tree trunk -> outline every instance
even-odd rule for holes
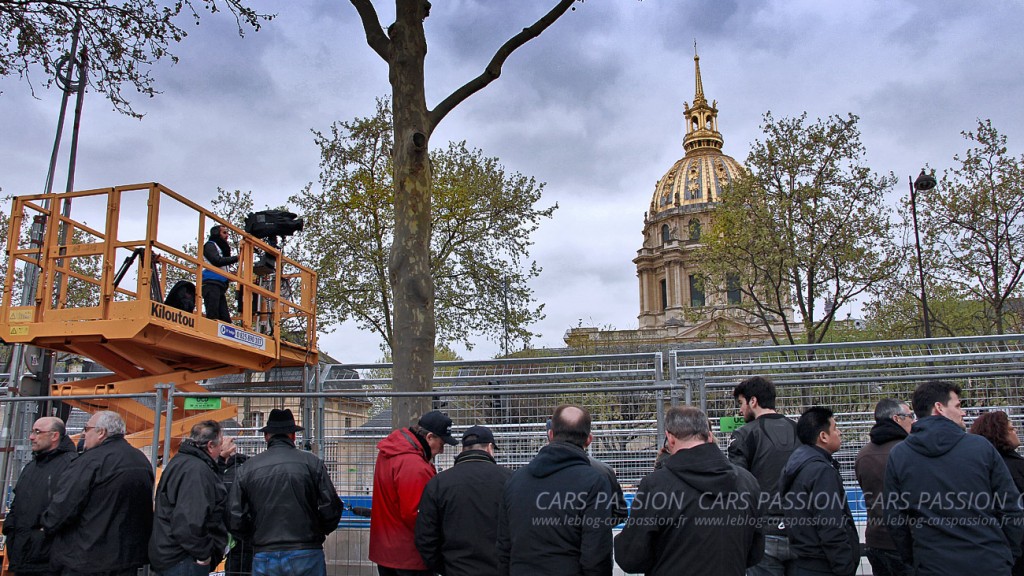
[[[422,0],[400,0],[397,7],[397,21],[388,29],[393,46],[390,76],[393,94],[394,143],[395,229],[389,265],[394,307],[393,376],[394,390],[402,392],[423,392],[423,396],[393,398],[392,426],[396,428],[409,425],[431,408],[431,397],[435,336],[434,289],[430,263],[431,197],[432,176],[428,156],[429,126],[425,101],[423,64],[426,53],[426,42],[422,23],[429,5]]]

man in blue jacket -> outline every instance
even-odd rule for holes
[[[228,278],[209,269],[204,269],[202,275],[202,294],[206,317],[212,319],[230,323],[231,319],[225,294],[228,287]],[[219,268],[223,268],[238,263],[238,255],[231,255],[231,249],[228,240],[228,227],[219,225],[211,228],[208,240],[204,245],[203,254],[205,261]]]
[[[965,433],[960,397],[961,389],[954,384],[942,381],[929,381],[918,386],[912,397],[912,407],[919,420],[913,425],[911,437],[892,448],[887,465],[885,486],[886,512],[890,533],[902,557],[914,566],[918,576],[957,574],[1009,574],[1015,558],[1021,554],[1020,543],[1024,535],[1024,512],[1021,508],[1020,495],[998,451],[983,437]]]

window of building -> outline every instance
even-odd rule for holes
[[[738,274],[732,273],[726,274],[727,301],[729,305],[736,305],[740,304],[742,300],[740,286],[740,278]]]
[[[689,275],[690,295],[690,306],[693,308],[704,307],[705,305],[704,283],[702,278],[698,275]]]
[[[344,420],[344,426],[346,430],[350,429],[352,426],[352,418],[350,417],[345,417]]]
[[[663,244],[667,243],[671,240],[670,227],[666,224],[661,226],[661,239]]]
[[[688,226],[689,230],[689,239],[695,242],[700,240],[701,232],[701,222],[697,219],[691,219]]]
[[[667,283],[666,279],[662,279],[660,282],[661,310],[666,310],[668,306],[667,289]]]

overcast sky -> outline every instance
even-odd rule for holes
[[[776,117],[857,113],[870,167],[901,177],[891,201],[906,193],[906,180],[926,163],[942,171],[967,147],[959,132],[974,129],[978,118],[990,118],[1017,156],[1024,147],[1024,76],[1022,72],[1024,5],[1021,0],[843,0],[587,0],[509,58],[499,79],[451,112],[431,138],[433,148],[460,139],[515,170],[547,184],[541,204],[561,207],[537,232],[532,254],[544,271],[533,284],[537,300],[546,304],[547,319],[537,325],[536,347],[560,347],[564,331],[579,324],[635,329],[640,305],[633,258],[641,245],[643,217],[657,181],[682,154],[682,109],[694,96],[693,43],[698,42],[705,95],[717,102],[725,153],[743,163],[766,110]],[[354,8],[345,0],[299,0],[255,4],[278,15],[260,31],[239,39],[230,15],[205,16],[198,27],[185,23],[190,36],[175,49],[181,63],[156,67],[158,97],[132,99],[142,121],[118,114],[95,92],[86,95],[76,180],[77,190],[156,180],[206,206],[219,188],[251,190],[258,207],[279,204],[317,177],[319,155],[310,130],[325,130],[331,122],[373,114],[375,97],[389,94],[386,66],[367,45]],[[435,0],[427,21],[427,102],[431,107],[476,74],[504,41],[547,11],[555,0]],[[59,93],[39,91],[33,99],[25,82],[0,78],[0,186],[6,195],[42,192],[59,109]],[[381,357],[376,336],[345,326],[322,337],[321,348],[345,362],[371,362]],[[481,340],[466,359],[492,358],[499,345]],[[393,3],[375,1],[383,27],[393,20]]]

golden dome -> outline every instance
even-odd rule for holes
[[[695,53],[696,89],[693,107],[684,102],[684,114],[686,133],[683,144],[686,154],[657,182],[652,199],[648,217],[652,220],[659,214],[684,206],[689,206],[718,201],[725,188],[744,174],[744,169],[735,159],[722,153],[723,140],[717,124],[717,102],[708,103],[704,96],[698,57]]]

